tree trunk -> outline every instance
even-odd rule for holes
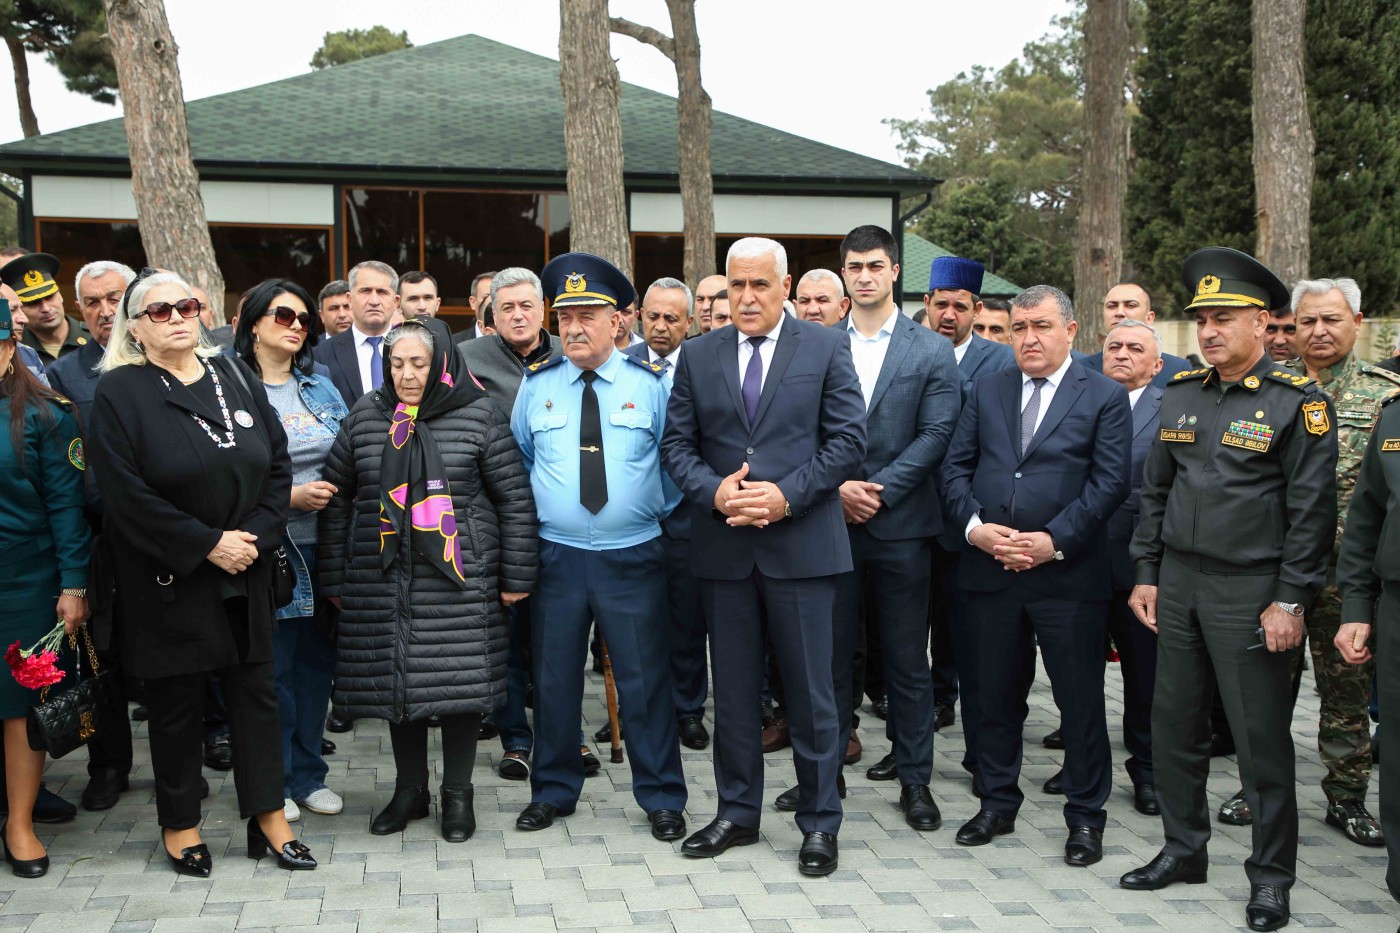
[[[1310,211],[1314,170],[1314,138],[1307,106],[1304,33],[1307,0],[1254,0],[1252,16],[1253,42],[1253,158],[1257,211],[1257,257],[1289,286],[1308,275],[1310,246]]]
[[[560,72],[565,108],[565,137],[567,160],[567,186],[571,218],[570,245],[573,250],[593,253],[611,262],[631,280],[632,269],[628,219],[623,177],[622,135],[619,108],[621,81],[609,48],[609,19],[606,0],[561,0]]]
[[[1100,309],[1107,292],[1120,281],[1123,261],[1123,220],[1127,181],[1127,123],[1124,99],[1124,86],[1129,49],[1128,0],[1088,0],[1084,26],[1084,136],[1074,269],[1074,302],[1079,310],[1080,327],[1075,342],[1079,350],[1092,353],[1102,349]]]
[[[190,146],[177,57],[179,52],[168,25],[163,0],[104,0],[108,27],[123,107],[132,169],[132,184],[143,247],[150,266],[173,270],[208,293],[216,326],[224,323],[224,282],[216,261]]]
[[[21,40],[15,36],[6,36],[5,41],[8,47],[12,61],[18,106],[23,136],[29,138],[40,135],[37,117],[33,109],[28,68],[25,50]]]
[[[684,277],[693,289],[702,279],[716,273],[715,238],[711,145],[712,109],[711,99],[702,84],[699,39],[695,13],[695,0],[666,0],[671,19],[674,53],[673,57],[678,83],[678,141],[679,181],[683,213],[684,239]]]

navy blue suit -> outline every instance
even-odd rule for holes
[[[670,657],[676,717],[678,721],[702,717],[708,695],[707,640],[706,622],[695,576],[692,569],[691,534],[693,503],[683,498],[675,509],[661,522],[667,579],[667,603],[669,618]],[[623,352],[644,361],[651,361],[646,342],[633,345]]]
[[[968,398],[943,467],[950,517],[963,529],[972,517],[1025,532],[1048,532],[1064,556],[1023,572],[1009,572],[991,556],[967,544],[960,559],[959,582],[967,593],[968,621],[979,643],[980,729],[978,760],[984,792],[982,808],[1014,820],[1023,798],[1018,785],[1034,643],[1039,644],[1064,721],[1066,825],[1104,828],[1112,765],[1107,736],[1103,695],[1103,659],[1110,592],[1107,522],[1129,494],[1131,411],[1124,387],[1076,361],[1070,363],[1023,456],[1021,449],[1022,372],[1010,370],[979,380]]]
[[[760,823],[763,787],[760,711],[764,645],[758,606],[763,603],[785,686],[791,738],[800,792],[796,823],[803,832],[837,832],[842,818],[836,784],[846,741],[839,733],[832,684],[832,615],[836,574],[851,571],[852,563],[838,488],[861,468],[866,448],[865,407],[845,334],[784,315],[752,425],[747,417],[741,392],[738,327],[725,327],[688,341],[677,368],[662,443],[663,465],[693,506],[693,565],[711,628],[712,654],[724,661],[715,668],[715,768],[720,805],[717,818],[755,829]],[[730,526],[712,506],[722,480],[748,462],[750,480],[777,483],[793,514],[764,528]]]
[[[354,329],[352,327],[320,343],[313,350],[314,360],[326,367],[333,384],[340,393],[348,408],[353,408],[355,404],[371,387],[363,385],[354,339]]]
[[[1165,388],[1170,379],[1178,373],[1189,370],[1194,368],[1189,360],[1167,353],[1162,353],[1161,357],[1163,364],[1161,371],[1155,376],[1150,385],[1159,389]],[[1100,352],[1087,356],[1080,360],[1084,365],[1098,372],[1103,372],[1103,354],[1101,350]]]

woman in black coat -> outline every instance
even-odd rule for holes
[[[131,284],[116,317],[97,386],[89,435],[93,466],[104,501],[104,536],[110,545],[118,587],[115,636],[126,671],[144,680],[157,808],[167,856],[178,873],[207,877],[213,863],[199,833],[203,703],[207,674],[218,671],[226,690],[240,812],[247,820],[248,857],[258,858],[271,848],[283,868],[315,868],[309,850],[296,841],[283,815],[282,770],[277,705],[273,676],[273,553],[283,536],[289,504],[291,473],[284,431],[264,392],[252,389],[256,377],[239,361],[222,357],[200,337],[199,303],[178,275],[146,271]]]
[[[385,342],[383,387],[361,398],[343,423],[329,456],[323,477],[338,489],[321,515],[318,556],[324,593],[341,606],[335,704],[354,718],[388,719],[397,773],[395,795],[371,823],[372,834],[391,834],[428,813],[427,719],[441,717],[444,758],[441,814],[443,838],[463,842],[475,831],[471,777],[480,722],[503,694],[508,643],[505,608],[533,589],[537,555],[537,525],[529,478],[504,414],[461,365],[446,325],[432,318],[418,318],[390,332]]]

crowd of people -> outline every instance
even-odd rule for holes
[[[1318,732],[1327,822],[1358,845],[1385,846],[1384,819],[1365,808],[1374,748],[1369,721],[1390,701],[1370,646],[1394,644],[1400,547],[1389,512],[1400,490],[1400,367],[1361,359],[1361,294],[1350,278],[1282,282],[1253,258],[1228,248],[1199,249],[1182,263],[1203,361],[1165,354],[1147,290],[1122,282],[1086,320],[1059,288],[1037,284],[1002,305],[983,298],[981,264],[951,255],[932,262],[923,309],[908,317],[898,304],[899,244],[887,229],[862,225],[841,242],[840,267],[791,273],[781,244],[755,236],[735,242],[720,273],[694,285],[665,276],[640,292],[608,261],[580,252],[475,277],[469,329],[451,333],[432,274],[363,261],[313,296],[298,283],[272,278],[243,293],[229,327],[213,329],[207,297],[177,273],[92,261],[75,274],[80,320],[65,313],[54,256],[0,250],[0,405],[10,424],[0,448],[0,564],[11,583],[2,636],[28,646],[53,628],[86,626],[148,725],[159,826],[174,871],[207,877],[213,860],[200,835],[201,763],[232,770],[249,853],[296,871],[317,863],[291,829],[303,810],[337,815],[344,801],[326,782],[333,734],[364,718],[388,720],[397,781],[369,832],[395,834],[432,811],[429,727],[441,729],[440,833],[454,843],[476,831],[472,778],[479,741],[499,736],[501,777],[531,782],[518,830],[537,831],[573,814],[598,763],[580,723],[589,645],[614,677],[619,717],[594,740],[626,739],[634,797],[656,838],[701,859],[760,839],[764,753],[791,746],[798,783],[771,802],[797,816],[800,873],[820,877],[838,868],[845,767],[861,759],[857,711],[869,695],[892,749],[866,776],[900,784],[898,805],[915,831],[940,829],[932,766],[935,735],[962,716],[965,767],[981,809],[955,835],[972,847],[1016,831],[1027,701],[1040,653],[1062,721],[1044,744],[1064,749],[1064,767],[1044,788],[1064,797],[1066,865],[1100,862],[1114,780],[1104,697],[1106,657],[1120,661],[1132,806],[1163,821],[1162,853],[1120,879],[1131,890],[1205,882],[1210,821],[1204,786],[1211,754],[1238,753],[1241,791],[1216,818],[1254,825],[1247,926],[1264,931],[1287,924],[1299,836],[1291,719],[1308,640],[1323,708]],[[16,876],[41,877],[49,865],[33,823],[73,818],[74,807],[42,788],[43,753],[29,750],[24,718],[38,695],[8,678],[1,687],[7,813],[3,851]],[[109,809],[130,786],[131,727],[122,714],[91,740],[84,809]],[[712,746],[719,810],[688,834],[681,749]],[[1101,353],[1073,350],[1080,328],[1097,327]]]

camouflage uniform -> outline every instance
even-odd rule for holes
[[[1365,800],[1373,764],[1368,710],[1375,666],[1374,660],[1358,665],[1345,663],[1333,642],[1341,623],[1341,602],[1336,580],[1336,548],[1340,541],[1359,468],[1385,399],[1400,392],[1400,376],[1367,364],[1352,354],[1318,374],[1318,383],[1335,405],[1339,450],[1337,465],[1338,518],[1337,534],[1328,570],[1328,583],[1306,615],[1307,632],[1321,704],[1318,743],[1321,759],[1328,772],[1321,785],[1329,800]],[[1301,361],[1293,361],[1289,366],[1303,372]]]

